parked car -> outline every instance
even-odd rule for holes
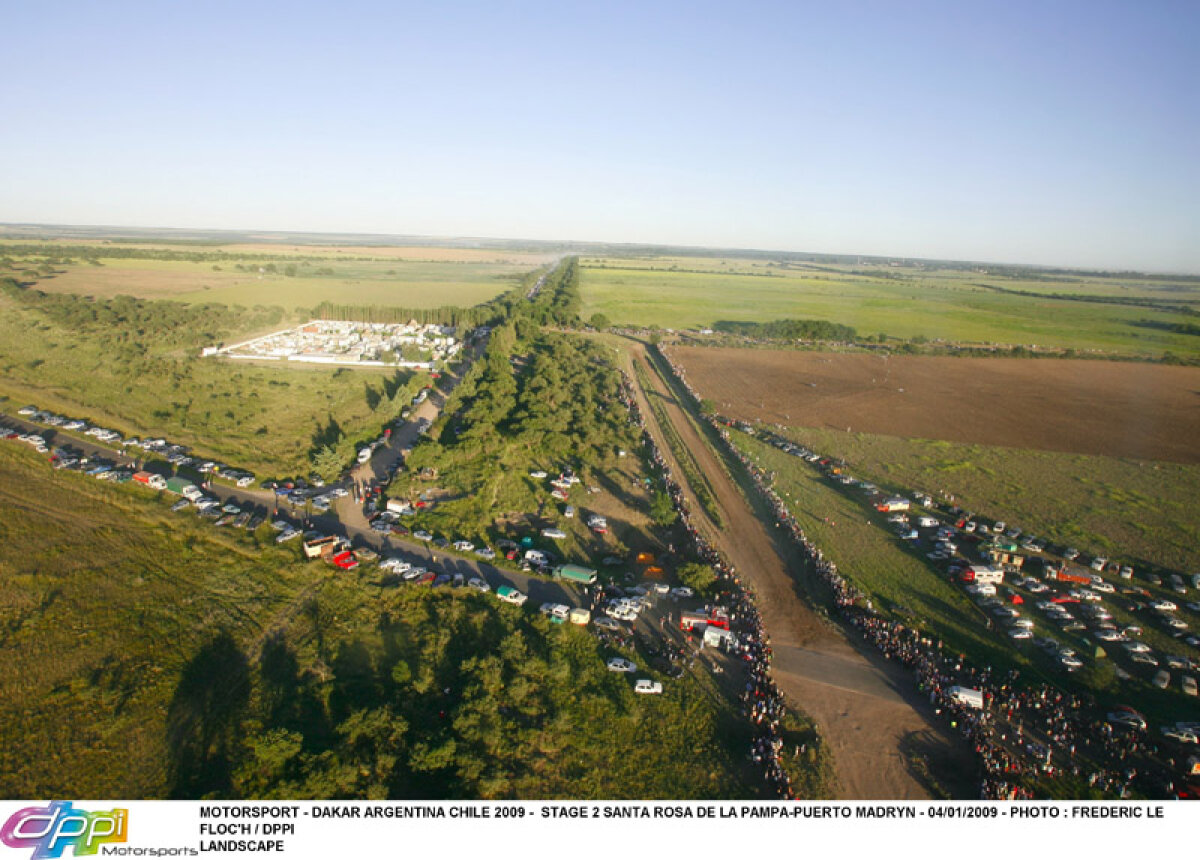
[[[614,657],[608,660],[606,665],[609,671],[630,673],[637,670],[636,664],[624,658]]]
[[[648,679],[640,679],[635,682],[634,691],[640,694],[661,694],[663,691],[662,683]]]
[[[479,577],[471,577],[467,582],[467,586],[480,592],[489,592],[491,589],[490,585],[483,579]]]
[[[528,600],[528,596],[513,587],[505,585],[497,588],[495,593],[499,600],[519,606],[524,604]]]
[[[1147,726],[1145,718],[1134,709],[1127,707],[1120,707],[1107,714],[1107,721],[1111,724],[1144,731]]]

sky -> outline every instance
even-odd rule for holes
[[[0,88],[0,222],[377,233],[647,243],[904,256],[1200,273],[1200,4],[1192,0],[945,2],[503,2],[302,2],[0,2],[6,60]]]

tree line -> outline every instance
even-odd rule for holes
[[[732,321],[725,320],[716,322],[713,327],[715,331],[759,339],[853,342],[857,336],[856,330],[850,326],[817,319],[784,319],[766,322]]]

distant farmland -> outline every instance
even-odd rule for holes
[[[906,357],[785,351],[678,347],[669,349],[701,396],[712,399],[721,412],[739,418],[791,425],[1002,446],[1200,464],[1200,368],[1097,361],[1041,359]]]
[[[1157,355],[1167,351],[1186,356],[1200,355],[1200,337],[1178,330],[1195,320],[1192,312],[1200,308],[1200,283],[1149,279],[1045,275],[1027,280],[987,275],[965,268],[931,269],[793,264],[733,258],[646,258],[584,258],[581,262],[581,291],[584,319],[599,312],[616,324],[676,329],[710,327],[721,320],[762,322],[790,318],[821,319],[854,327],[862,337],[883,334],[900,339],[920,338],[968,343],[990,343]]]
[[[299,260],[294,264],[297,274],[291,277],[282,273],[287,263],[275,263],[276,272],[257,272],[261,263],[232,260],[222,264],[135,259],[111,259],[98,268],[90,265],[70,266],[52,278],[38,279],[37,288],[47,292],[65,292],[102,297],[129,295],[144,298],[166,298],[189,302],[212,302],[250,307],[257,305],[279,306],[289,310],[313,307],[322,302],[413,307],[468,306],[482,303],[511,288],[517,279],[535,266],[526,264],[408,261],[402,259],[382,261]],[[240,271],[233,267],[240,263],[251,271]]]

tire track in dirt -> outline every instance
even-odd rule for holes
[[[920,754],[943,785],[956,795],[971,796],[975,765],[964,745],[935,723],[929,705],[918,696],[908,674],[871,654],[861,653],[838,627],[820,617],[805,603],[799,578],[805,569],[802,560],[789,541],[778,540],[739,489],[705,439],[700,434],[648,358],[641,342],[629,342],[630,360],[641,362],[653,391],[635,390],[647,425],[687,494],[696,528],[724,553],[742,577],[751,583],[775,653],[776,680],[787,697],[817,722],[832,752],[842,799],[926,799],[931,796],[911,765],[909,755]],[[725,526],[718,529],[703,513],[667,445],[653,412],[648,407],[648,397],[659,398],[669,421],[711,483]]]

